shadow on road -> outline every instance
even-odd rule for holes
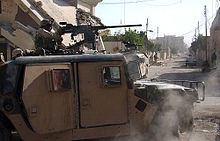
[[[176,67],[171,67],[174,69],[200,69],[200,67],[196,66],[190,66],[183,65]]]

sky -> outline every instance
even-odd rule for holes
[[[148,38],[153,39],[157,38],[157,29],[159,29],[158,36],[162,37],[165,35],[169,35],[184,36],[184,41],[189,47],[195,34],[195,29],[198,35],[198,21],[199,23],[199,33],[205,35],[205,24],[204,7],[206,4],[207,8],[208,29],[210,28],[213,20],[220,5],[219,0],[104,0],[96,6],[95,13],[101,20],[105,25],[135,24],[142,24],[142,27],[131,28],[140,31],[146,31],[146,25],[148,18],[148,30],[152,30],[155,32],[148,32]],[[113,35],[115,31],[116,32],[123,32],[125,29],[115,29],[111,31]],[[209,36],[209,30],[208,33]]]

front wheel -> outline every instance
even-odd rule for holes
[[[179,120],[179,129],[181,133],[186,132],[191,132],[193,129],[193,114],[192,109],[191,107],[187,107],[189,108],[184,108],[186,109],[182,110],[178,113],[179,117],[178,116]]]

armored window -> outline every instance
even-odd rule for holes
[[[53,71],[52,69],[53,81],[53,87],[54,91],[64,90],[67,89],[71,89],[70,75],[70,71],[67,69],[54,69]]]
[[[128,68],[128,72],[130,76],[133,80],[136,80],[141,78],[141,74],[140,69],[138,65],[138,62],[136,61],[133,61],[129,62],[127,66]]]
[[[120,67],[116,66],[113,67],[113,66],[109,67],[104,67],[103,70],[103,80],[104,86],[116,86],[121,85],[121,78]]]

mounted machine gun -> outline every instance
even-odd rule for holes
[[[80,25],[76,26],[71,24],[69,24],[66,22],[60,22],[62,33],[63,31],[63,34],[67,33],[71,33],[71,39],[74,39],[74,36],[77,36],[79,34],[84,34],[84,40],[77,43],[76,44],[76,45],[80,45],[84,43],[92,43],[93,49],[94,50],[98,49],[96,47],[96,41],[97,37],[99,34],[99,32],[97,31],[104,29],[110,28],[114,28],[129,27],[142,26],[141,24],[131,25],[125,25],[109,26],[100,26],[84,25]]]

